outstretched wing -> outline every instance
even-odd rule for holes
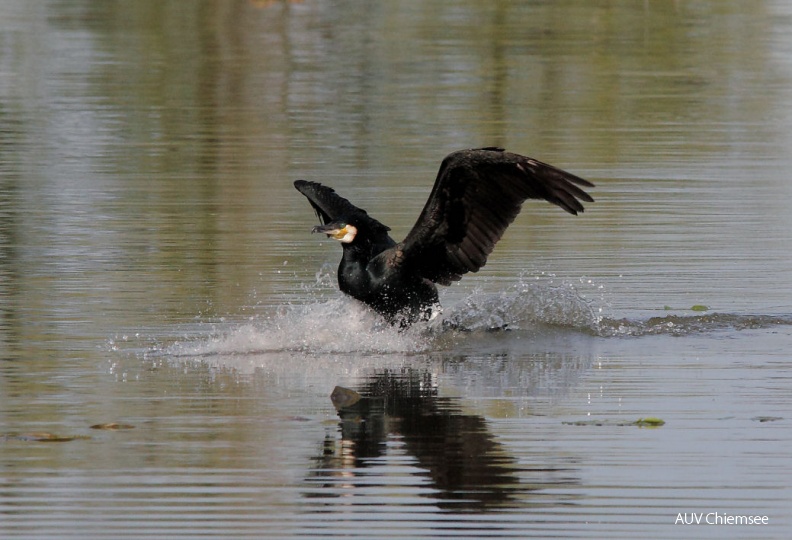
[[[351,202],[337,194],[334,189],[316,182],[301,180],[295,180],[294,187],[307,198],[322,223],[327,224],[339,220],[354,220],[364,223],[372,232],[386,232],[391,229],[368,215],[366,211],[355,206]]]
[[[442,163],[434,187],[424,208],[412,230],[397,248],[402,251],[401,262],[431,281],[447,285],[469,271],[475,272],[485,265],[488,257],[510,223],[514,220],[526,199],[544,199],[573,214],[584,211],[581,201],[593,202],[592,198],[579,186],[594,187],[590,182],[540,161],[496,148],[457,151],[447,156]]]

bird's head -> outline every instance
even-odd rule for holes
[[[329,238],[333,238],[343,243],[348,244],[353,242],[359,230],[353,225],[343,221],[335,221],[327,224],[316,226],[312,229],[312,233],[325,233]]]

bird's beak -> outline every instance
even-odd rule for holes
[[[346,226],[340,226],[336,223],[331,223],[329,224],[316,226],[312,229],[311,233],[322,233],[328,236],[336,239],[340,239],[344,237],[347,233]]]
[[[336,222],[317,226],[312,228],[312,233],[321,233],[325,234],[329,237],[340,241],[344,243],[348,243],[352,241],[357,233],[357,229],[353,226],[348,224],[342,224]]]

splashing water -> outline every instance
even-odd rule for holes
[[[615,319],[603,318],[594,329],[595,335],[602,337],[638,337],[650,335],[661,335],[682,336],[726,330],[734,330],[738,331],[767,328],[775,326],[787,326],[792,324],[792,317],[788,316],[731,314],[727,313],[713,313],[704,315],[670,315],[662,317],[652,317],[646,320]]]
[[[521,279],[519,283],[500,293],[490,294],[475,292],[450,310],[441,317],[443,327],[470,331],[507,329],[512,330],[533,328],[544,326],[590,331],[594,330],[602,319],[601,313],[602,309],[583,297],[575,286],[569,283],[556,284],[552,282],[531,282]]]
[[[237,327],[222,335],[203,341],[174,344],[168,354],[180,356],[202,356],[232,354],[248,354],[287,351],[320,354],[371,353],[417,353],[427,348],[428,341],[417,326],[401,332],[383,321],[379,316],[358,302],[346,297],[339,297],[325,302],[300,305],[281,306],[276,313]]]
[[[583,279],[575,283],[557,280],[551,275],[521,276],[517,283],[499,292],[474,291],[458,302],[446,307],[434,320],[403,329],[391,326],[361,303],[340,294],[328,301],[316,299],[311,303],[279,306],[274,312],[207,338],[204,334],[196,340],[178,342],[157,352],[174,357],[198,357],[271,353],[300,353],[310,355],[334,355],[417,354],[443,349],[449,336],[465,334],[474,339],[477,333],[499,330],[526,331],[536,334],[561,331],[570,331],[597,337],[637,337],[662,334],[678,336],[725,329],[738,330],[792,324],[792,317],[724,314],[669,315],[641,320],[606,317],[602,313],[608,309],[602,287]],[[324,269],[317,274],[316,287],[326,292],[330,273]],[[592,300],[587,298],[593,290],[597,291]]]
[[[475,332],[495,330],[534,330],[546,326],[591,332],[600,321],[599,310],[581,296],[573,285],[522,280],[518,283],[499,293],[474,292],[458,303],[447,308],[436,319],[401,330],[388,324],[379,316],[358,302],[346,296],[339,296],[328,301],[317,301],[310,304],[281,306],[273,313],[233,328],[211,338],[175,343],[162,352],[176,357],[285,352],[296,352],[312,354],[406,354],[415,354],[434,350],[438,336],[452,332]]]

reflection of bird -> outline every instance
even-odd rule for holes
[[[399,487],[419,486],[419,492],[427,494],[440,509],[460,513],[483,512],[493,509],[515,508],[526,501],[525,496],[536,490],[536,483],[524,482],[524,473],[506,447],[497,440],[484,417],[463,412],[464,405],[459,399],[439,396],[437,381],[433,373],[425,369],[406,368],[394,371],[388,370],[372,372],[355,390],[336,386],[330,397],[339,415],[341,442],[334,437],[326,437],[317,466],[312,468],[311,480],[322,486],[321,490],[308,490],[308,496],[327,498],[338,493],[341,486],[347,495],[351,488],[369,489],[372,473],[369,468],[382,462],[381,457],[390,455],[392,447],[385,443],[395,435],[401,443],[398,453],[411,457],[421,472],[408,474],[408,482],[398,481]],[[567,481],[558,479],[560,470],[550,464],[529,471],[543,485],[564,485]],[[426,490],[426,479],[432,489]]]
[[[448,285],[469,271],[476,272],[483,266],[495,245],[519,212],[525,199],[544,199],[573,214],[584,211],[581,201],[593,202],[592,198],[578,186],[594,187],[590,182],[542,162],[497,148],[456,151],[443,160],[431,194],[415,225],[403,241],[397,244],[388,234],[389,228],[335,193],[333,189],[315,182],[297,180],[294,185],[310,202],[322,224],[313,228],[313,232],[320,232],[342,242],[343,254],[338,271],[338,282],[342,291],[368,305],[392,322],[404,325],[430,317],[439,300],[435,283]]]

